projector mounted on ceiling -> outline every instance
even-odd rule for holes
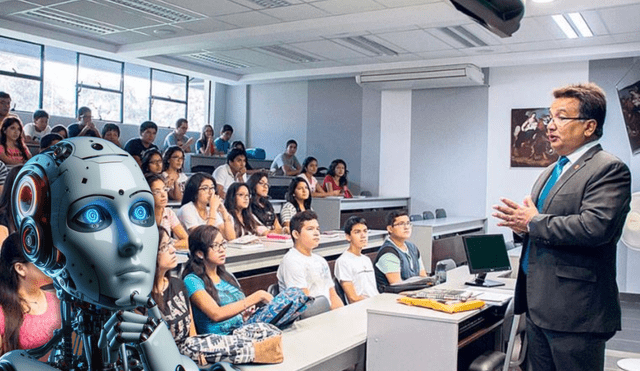
[[[524,15],[525,8],[523,0],[450,0],[456,9],[470,17],[488,30],[503,38],[509,37],[520,28],[520,22]]]
[[[478,86],[484,84],[484,74],[480,68],[471,64],[464,64],[462,65],[457,65],[404,69],[370,72],[363,73],[356,76],[356,82],[363,87],[381,90],[400,90],[438,88],[468,86]]]

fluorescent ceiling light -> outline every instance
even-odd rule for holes
[[[593,34],[586,22],[580,13],[574,12],[576,13],[569,13],[568,15],[571,20],[576,28],[577,28],[582,37],[591,37],[594,35]]]
[[[532,2],[537,3],[550,3],[556,0],[532,0]]]
[[[273,45],[271,46],[266,46],[257,48],[273,54],[279,57],[285,58],[287,60],[297,63],[304,63],[317,62],[321,60],[311,56],[294,50],[288,49],[279,45]]]
[[[563,15],[553,15],[552,18],[561,29],[567,37],[571,39],[576,38],[578,37],[577,33],[576,33],[568,22],[564,17]]]
[[[217,56],[212,53],[208,52],[200,52],[202,53],[197,53],[186,55],[184,56],[194,59],[211,64],[224,67],[236,69],[241,69],[251,67],[245,64],[228,59]]]

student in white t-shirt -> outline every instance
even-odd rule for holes
[[[335,289],[328,264],[324,258],[311,252],[320,244],[320,229],[315,212],[308,210],[295,214],[291,220],[291,235],[295,246],[285,254],[277,272],[278,283],[281,291],[286,288],[293,287],[302,289],[306,295],[316,298],[314,303],[309,306],[302,316],[306,318],[330,309],[332,310],[344,306]]]
[[[48,124],[49,119],[49,115],[46,111],[42,110],[36,110],[33,115],[33,123],[26,124],[24,127],[24,131],[25,139],[27,143],[32,143],[38,144],[43,137],[51,132],[51,128]]]
[[[356,216],[352,216],[346,220],[344,228],[346,238],[350,243],[349,247],[336,261],[334,272],[344,291],[348,302],[352,303],[363,300],[378,294],[374,270],[371,259],[367,256],[361,254],[363,248],[367,247],[368,241],[368,230],[365,218]]]

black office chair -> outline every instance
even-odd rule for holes
[[[267,291],[268,293],[275,297],[276,296],[279,294],[279,284],[277,283],[275,283],[268,286]]]
[[[446,218],[446,213],[445,209],[441,208],[435,210],[435,217],[438,218]]]
[[[359,194],[362,196],[367,197],[372,197],[372,193],[369,191],[363,191]]]
[[[433,213],[434,212],[428,211],[424,211],[422,215],[424,220],[434,219],[435,217]]]
[[[333,279],[335,287],[336,292],[339,297],[346,306],[348,304],[347,300],[346,295],[338,279],[334,277]]]
[[[415,214],[410,216],[410,221],[418,221],[423,220],[423,219],[422,215],[418,214]]]
[[[203,165],[198,165],[191,168],[191,172],[194,173],[202,172],[203,173],[212,174],[215,169],[215,166]]]
[[[329,168],[323,167],[318,167],[315,175],[313,176],[318,177],[324,177],[327,175],[328,169]]]

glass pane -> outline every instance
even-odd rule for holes
[[[24,111],[31,112],[37,110],[39,107],[39,97],[40,81],[37,81],[0,75],[0,86],[4,92],[8,93],[11,97],[11,108],[14,108],[19,111]]]
[[[19,41],[5,38],[0,38],[0,70],[35,76],[40,76],[41,58],[41,46],[39,45]]]
[[[81,54],[79,62],[78,83],[98,87],[121,91],[122,63],[85,55]]]
[[[165,127],[174,128],[175,123],[178,118],[185,117],[185,113],[186,104],[182,103],[169,102],[160,100],[154,99],[152,104],[151,119],[153,121],[160,127]]]
[[[152,95],[156,97],[168,98],[173,100],[186,101],[186,88],[187,76],[156,70],[152,70]]]
[[[127,63],[125,65],[124,88],[124,123],[137,125],[149,119],[149,109],[150,77],[150,68]]]
[[[43,109],[47,111],[50,115],[60,116],[72,118],[76,118],[75,107],[75,100],[76,90],[75,86],[76,78],[76,53],[67,50],[50,47],[45,47],[45,61],[43,78],[44,86]]]
[[[108,92],[94,89],[83,88],[78,94],[78,107],[84,106],[91,107],[93,119],[120,122],[121,94]]]
[[[209,82],[202,79],[193,78],[189,83],[188,106],[188,115],[187,119],[189,123],[189,131],[196,131],[200,132],[202,128],[206,123],[207,119],[205,116],[206,112],[205,108],[209,101],[207,93],[208,89],[204,88],[209,85]]]

